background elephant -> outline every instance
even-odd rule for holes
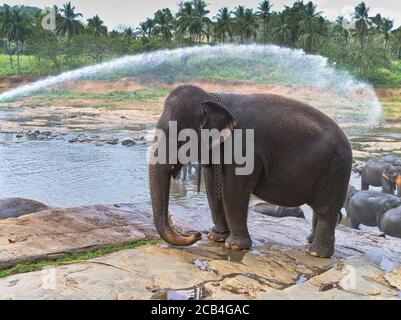
[[[382,160],[369,160],[361,170],[361,190],[368,190],[369,186],[382,187],[382,192],[390,194],[394,194],[398,183],[398,193],[401,197],[401,167],[396,167]]]
[[[397,207],[389,210],[385,213],[381,219],[379,226],[380,231],[390,236],[401,238],[401,205]]]
[[[5,199],[0,199],[0,220],[5,219],[12,218],[16,218],[31,213],[43,211],[49,209],[47,206],[42,203],[32,200],[17,198],[7,198]]]
[[[359,225],[361,224],[372,227],[379,226],[383,215],[388,211],[401,205],[401,199],[396,196],[374,191],[357,191],[354,187],[350,186],[345,204],[346,211],[351,223],[351,227],[354,229],[359,229]]]
[[[206,190],[214,224],[208,238],[214,241],[225,241],[226,247],[234,250],[249,249],[252,244],[247,225],[248,207],[251,193],[264,201],[286,207],[295,207],[307,204],[313,208],[313,225],[310,245],[307,251],[314,256],[329,257],[334,253],[335,231],[338,214],[343,207],[350,177],[352,161],[352,152],[350,144],[344,133],[333,120],[321,112],[301,102],[276,95],[268,94],[239,95],[235,94],[211,94],[195,86],[186,85],[174,89],[166,99],[163,112],[157,124],[157,128],[165,134],[168,141],[170,120],[176,122],[178,129],[193,129],[199,134],[202,129],[216,129],[220,132],[224,129],[232,134],[233,129],[254,129],[254,169],[250,175],[236,175],[236,169],[243,167],[233,159],[222,164],[201,163],[206,172]],[[150,156],[149,179],[155,225],[159,234],[167,243],[178,246],[186,246],[194,244],[202,238],[200,233],[185,235],[178,233],[170,224],[168,213],[169,194],[171,177],[177,177],[183,164],[171,163],[164,164],[155,162],[159,151],[165,141],[157,139]],[[213,146],[226,143],[229,135],[212,142]],[[242,136],[241,144],[242,150],[246,150],[246,137]],[[185,142],[177,141],[179,149]]]
[[[306,219],[303,210],[299,207],[287,208],[289,207],[283,207],[275,205],[268,203],[259,203],[254,206],[253,209],[255,212],[274,217],[278,218],[289,217],[293,217]]]
[[[393,154],[390,154],[386,156],[381,159],[383,161],[396,166],[398,165],[399,164],[396,164],[401,162],[401,158]]]

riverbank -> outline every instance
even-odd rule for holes
[[[32,272],[10,275],[0,280],[0,299],[189,299],[193,295],[203,299],[397,299],[401,298],[400,266],[401,240],[349,229],[343,226],[338,226],[335,256],[331,259],[318,259],[305,254],[306,243],[305,239],[311,228],[309,221],[293,218],[277,219],[250,212],[250,231],[254,240],[254,247],[249,252],[232,252],[225,249],[223,244],[212,243],[204,240],[194,246],[186,248],[176,248],[148,240],[158,238],[154,229],[150,206],[121,205],[85,207],[72,209],[54,209],[0,222],[0,275],[19,263],[20,269]],[[176,216],[177,211],[185,209],[172,206],[171,210],[174,224],[184,231],[194,229],[193,221],[197,221],[196,228],[204,232],[212,225],[207,210],[190,211]],[[120,243],[118,252],[106,251],[113,243]],[[78,261],[61,258],[75,252]],[[99,255],[77,254],[90,250]],[[104,255],[99,254],[99,248],[104,248]],[[41,264],[34,264],[38,259]]]

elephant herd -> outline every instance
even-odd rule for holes
[[[361,224],[372,227],[378,227],[380,231],[388,235],[401,238],[401,158],[393,155],[389,155],[382,158],[369,160],[360,170],[361,178],[361,191],[359,191],[353,186],[349,186],[346,200],[344,206],[351,223],[351,228],[358,229]],[[369,186],[381,187],[383,192],[369,190]],[[393,195],[397,189],[397,196]]]

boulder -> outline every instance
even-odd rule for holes
[[[29,214],[42,211],[49,209],[45,204],[32,200],[25,199],[19,198],[8,198],[4,199],[0,199],[0,220],[2,219],[15,218]]]

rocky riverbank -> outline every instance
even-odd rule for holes
[[[9,276],[0,280],[0,299],[187,299],[194,296],[205,299],[401,299],[401,269],[400,264],[401,240],[389,237],[384,237],[339,226],[337,232],[336,255],[331,259],[319,259],[305,255],[305,239],[310,229],[310,223],[303,219],[290,218],[276,219],[251,212],[249,224],[254,241],[252,250],[245,252],[229,252],[221,245],[204,240],[195,246],[186,248],[174,248],[163,243],[143,246],[133,249],[120,251],[88,261],[76,261],[50,269]],[[14,219],[0,221],[0,267],[4,268],[41,259],[53,259],[72,252],[88,251],[118,243],[127,243],[139,240],[157,238],[148,206],[126,205],[113,205],[49,210]],[[184,230],[198,228],[204,232],[212,225],[206,208],[195,211],[189,211],[172,220]],[[171,211],[174,218],[174,212],[185,209],[172,206]]]

